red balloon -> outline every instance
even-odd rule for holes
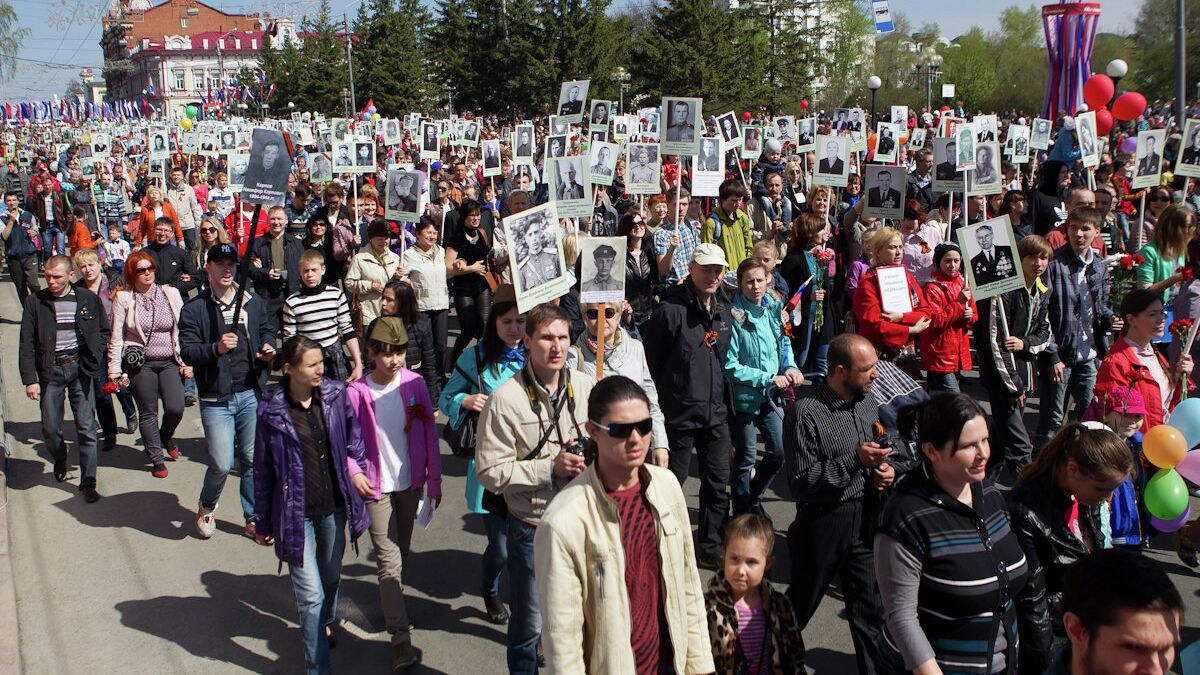
[[[1096,110],[1107,107],[1115,92],[1115,86],[1111,78],[1104,74],[1096,74],[1089,78],[1083,86],[1083,97],[1091,109]]]
[[[1114,119],[1112,114],[1107,108],[1101,108],[1096,110],[1096,130],[1099,135],[1104,136],[1110,133],[1114,125]]]
[[[751,113],[747,111],[743,113],[742,117],[743,121],[750,121],[751,117],[752,117]]]
[[[807,99],[803,99],[800,103],[800,108],[804,110],[808,109],[810,105],[809,101]]]
[[[1112,105],[1112,113],[1115,118],[1122,121],[1130,121],[1136,119],[1145,111],[1147,104],[1145,97],[1141,94],[1137,92],[1126,92],[1117,98]]]

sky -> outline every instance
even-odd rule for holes
[[[101,77],[102,55],[99,45],[100,18],[107,3],[96,0],[9,0],[18,14],[20,26],[31,30],[19,54],[20,61],[17,76],[13,79],[0,82],[0,101],[24,101],[49,99],[56,95],[61,96],[69,82],[77,77],[82,66],[93,66],[97,76]],[[1003,9],[1015,3],[985,5],[961,0],[891,0],[892,13],[905,15],[914,26],[936,20],[945,36],[952,39],[977,24],[988,33]],[[297,14],[314,11],[318,4],[317,0],[262,0],[259,4],[242,0],[212,0],[208,3],[219,9],[232,12],[265,11],[278,15],[285,11]],[[1141,0],[1105,0],[1099,28],[1101,32],[1131,32]],[[353,17],[360,0],[331,0],[334,14],[348,13]],[[645,4],[650,0],[614,0],[614,6],[618,8],[628,4]]]

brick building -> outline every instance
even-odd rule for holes
[[[275,29],[277,45],[296,38],[295,24],[292,20],[257,14],[228,14],[196,0],[167,0],[152,7],[148,0],[123,0],[120,6],[112,9],[104,20],[100,42],[104,55],[104,76],[109,100],[134,100],[143,95],[167,118],[180,117],[187,104],[200,101],[200,96],[234,83],[241,67],[256,67],[265,31]]]

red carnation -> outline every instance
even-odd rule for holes
[[[108,395],[114,394],[119,391],[119,387],[116,383],[112,381],[107,381],[102,387],[102,393]]]

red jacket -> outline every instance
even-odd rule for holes
[[[883,318],[877,268],[873,267],[862,275],[853,298],[853,310],[858,323],[858,333],[866,337],[880,352],[891,352],[902,348],[910,342],[909,327],[916,324],[923,318],[927,316],[925,299],[921,288],[911,273],[906,273],[913,312],[904,313],[899,323],[889,321]]]
[[[964,304],[959,298],[967,282],[960,274],[950,279],[939,269],[934,269],[933,277],[924,287],[926,306],[931,322],[930,327],[919,335],[920,359],[923,368],[932,372],[951,373],[971,370],[970,343],[967,333],[977,318],[978,311],[973,298]],[[965,318],[965,308],[969,305],[972,312],[972,318]]]
[[[250,223],[253,213],[244,215],[239,206],[225,218],[225,227],[231,243],[237,245],[239,258],[245,256],[250,234]],[[263,208],[260,212],[256,230],[256,238],[263,236],[270,230],[267,216],[268,208]]]
[[[1093,393],[1095,399],[1100,399],[1116,385],[1133,386],[1143,396],[1148,413],[1145,417],[1141,430],[1145,431],[1164,422],[1165,412],[1162,405],[1163,395],[1158,383],[1142,363],[1134,349],[1126,339],[1120,338],[1102,361],[1099,368]],[[1177,387],[1169,403],[1171,409],[1181,401],[1186,383]],[[1157,354],[1159,361],[1165,373],[1170,377],[1174,377],[1174,372],[1162,355]]]

